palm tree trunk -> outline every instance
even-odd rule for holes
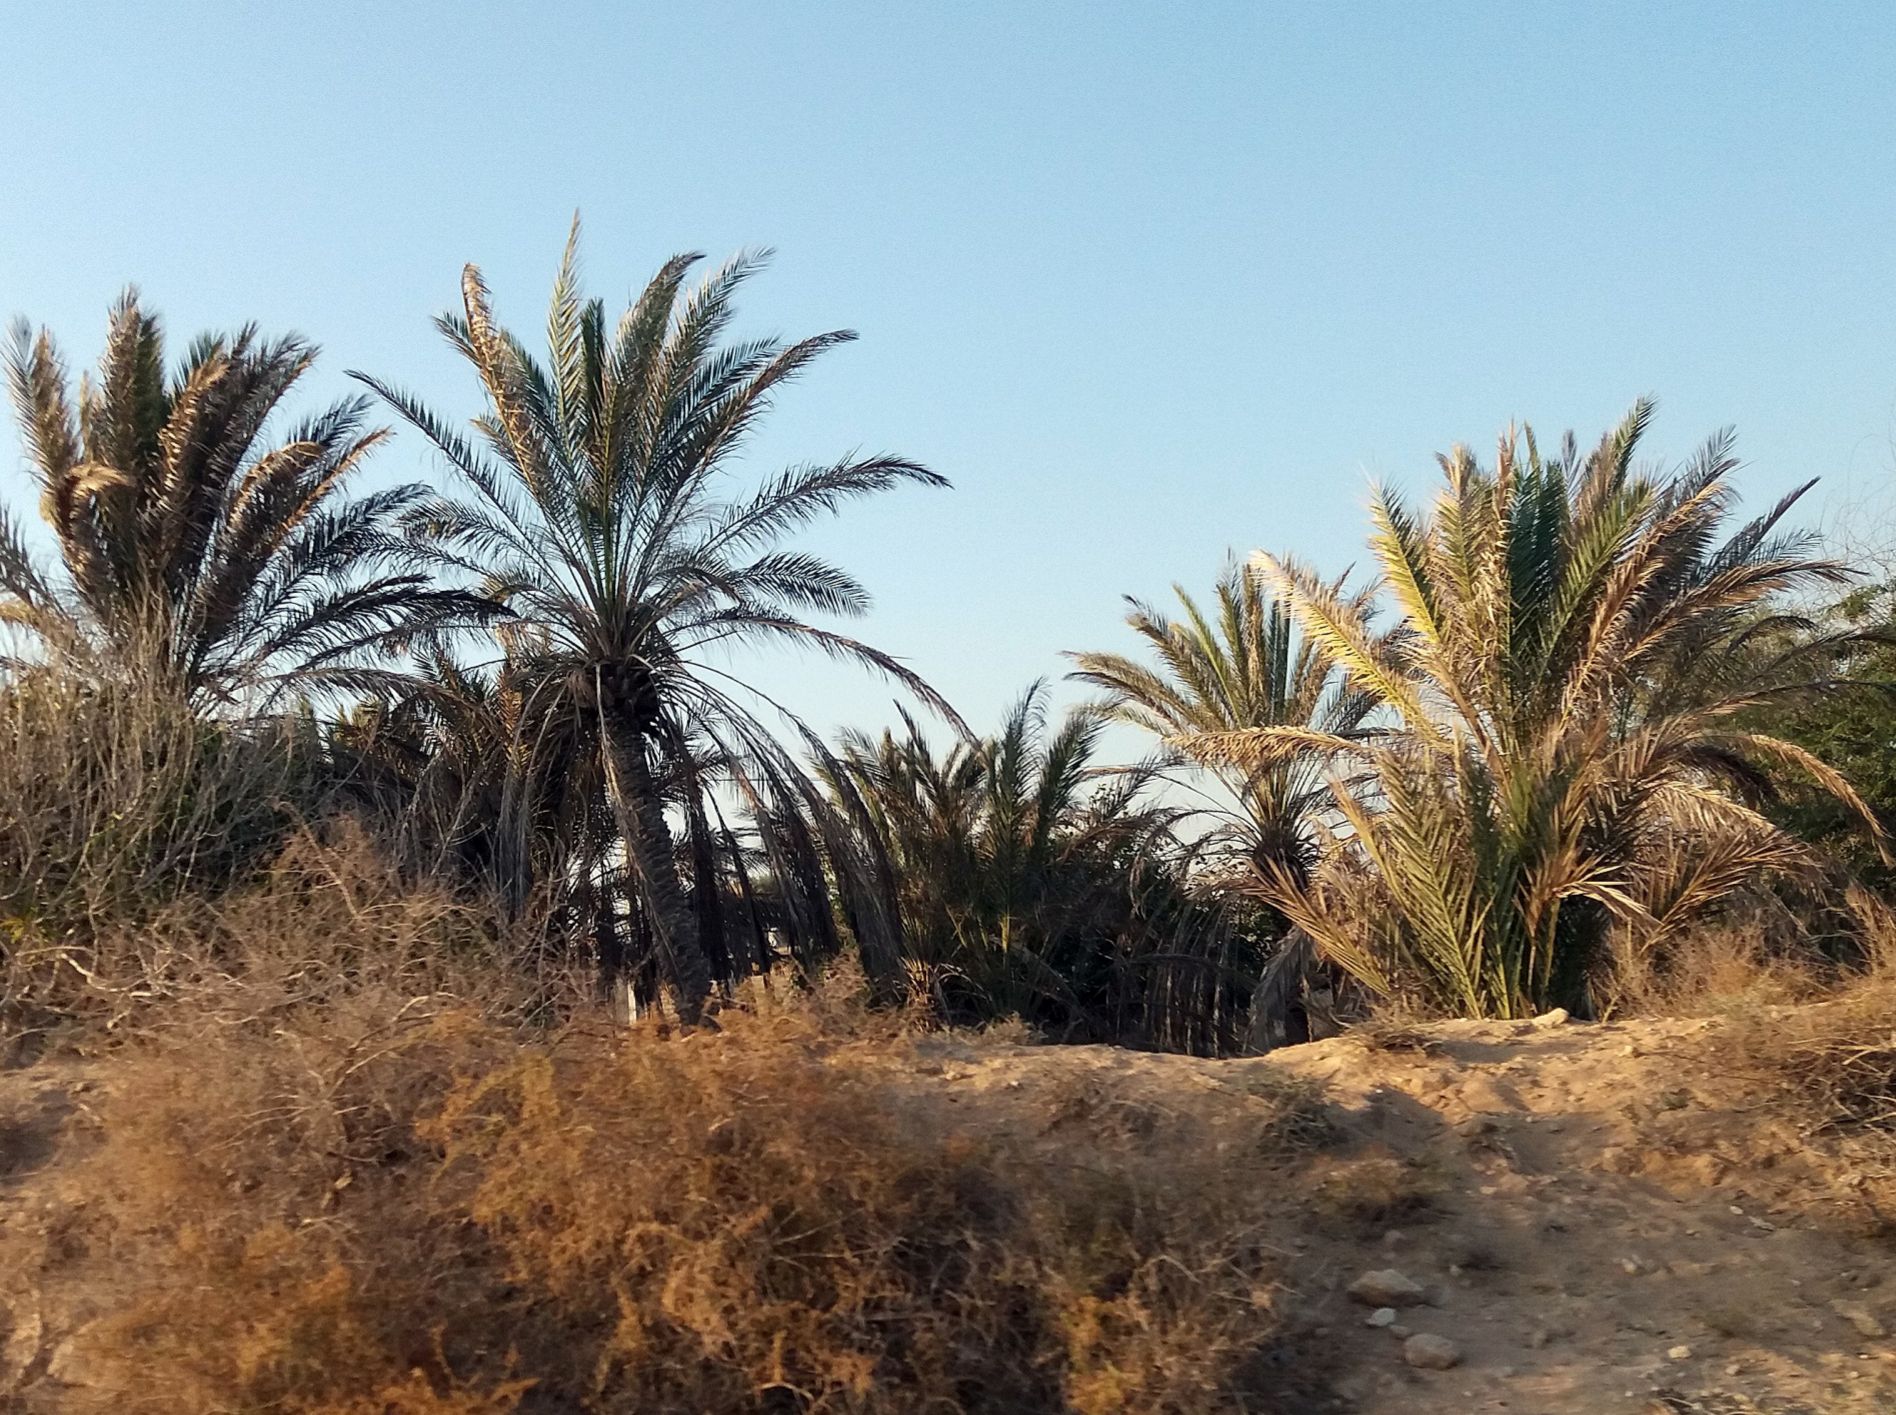
[[[698,1022],[711,987],[710,969],[698,935],[697,920],[679,882],[675,843],[665,818],[663,802],[647,761],[643,742],[622,727],[623,717],[607,709],[604,734],[608,794],[633,875],[647,909],[662,966],[672,987],[680,1020],[688,1025]]]
[[[1290,928],[1288,921],[1273,905],[1272,912],[1284,923],[1277,950],[1267,963],[1250,999],[1243,1046],[1245,1055],[1258,1055],[1282,1046],[1302,1044],[1312,1039],[1309,1018],[1304,1002],[1309,977],[1321,962],[1307,935]],[[1307,887],[1309,879],[1299,840],[1294,831],[1268,832],[1261,825],[1250,861],[1256,881],[1271,881],[1285,876],[1298,891]]]

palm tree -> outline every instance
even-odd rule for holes
[[[1763,816],[1777,767],[1804,773],[1878,830],[1845,780],[1806,750],[1742,725],[1747,709],[1827,686],[1820,671],[1836,644],[1777,607],[1787,594],[1844,578],[1841,566],[1813,557],[1810,539],[1777,529],[1806,486],[1721,541],[1731,506],[1732,438],[1722,432],[1670,477],[1633,465],[1651,408],[1642,402],[1584,458],[1570,436],[1556,457],[1543,458],[1531,432],[1504,435],[1492,472],[1461,448],[1441,459],[1447,487],[1420,518],[1385,489],[1372,499],[1373,547],[1403,622],[1396,635],[1376,636],[1365,608],[1296,562],[1263,557],[1259,567],[1309,636],[1357,686],[1385,703],[1395,730],[1364,736],[1290,724],[1181,737],[1185,751],[1254,771],[1303,758],[1359,764],[1366,789],[1335,793],[1341,824],[1323,840],[1321,866],[1309,880],[1277,870],[1265,894],[1337,962],[1370,988],[1465,1013],[1500,1016],[1595,1004],[1609,963],[1607,943],[1649,956],[1731,889],[1810,861],[1807,850]]]
[[[417,507],[410,522],[447,565],[469,573],[516,617],[507,629],[508,668],[534,734],[572,743],[596,765],[647,929],[684,1020],[696,1020],[710,989],[720,893],[713,875],[718,784],[766,815],[818,797],[759,714],[777,710],[806,744],[815,737],[725,662],[732,648],[790,643],[866,666],[897,681],[936,709],[950,711],[919,677],[884,652],[802,617],[811,612],[858,617],[870,606],[866,589],[842,569],[814,555],[780,547],[788,532],[857,498],[909,483],[944,487],[946,480],[909,459],[881,455],[792,467],[747,490],[734,484],[733,462],[781,386],[854,334],[841,330],[786,344],[768,338],[721,344],[734,313],[733,297],[766,257],[740,254],[686,294],[683,283],[700,255],[668,260],[614,326],[578,289],[576,221],[550,301],[547,364],[494,322],[484,281],[472,265],[463,272],[463,315],[441,317],[437,326],[480,376],[487,402],[469,439],[387,384],[357,374],[434,443],[470,494]],[[688,832],[683,852],[672,830],[671,811]]]
[[[1298,636],[1289,609],[1263,591],[1259,577],[1251,568],[1233,565],[1218,579],[1214,621],[1180,585],[1173,587],[1184,616],[1179,621],[1129,596],[1126,623],[1146,644],[1157,663],[1151,667],[1119,653],[1070,653],[1077,669],[1069,676],[1105,692],[1097,709],[1106,719],[1129,725],[1158,738],[1167,769],[1189,760],[1170,743],[1182,737],[1281,726],[1305,726],[1340,736],[1358,732],[1375,705],[1374,696],[1345,681],[1313,641]],[[1210,765],[1237,805],[1216,834],[1239,845],[1250,869],[1260,875],[1280,869],[1304,878],[1315,847],[1314,823],[1329,809],[1330,796],[1322,763],[1306,755],[1251,768],[1224,759]],[[1370,605],[1373,589],[1343,599],[1358,612]]]
[[[1173,586],[1183,614],[1178,621],[1129,596],[1127,625],[1145,641],[1155,662],[1150,665],[1113,653],[1076,653],[1074,678],[1105,691],[1096,711],[1158,738],[1165,770],[1191,760],[1171,744],[1182,738],[1281,726],[1308,727],[1341,737],[1359,734],[1376,704],[1375,696],[1344,678],[1312,639],[1299,636],[1286,604],[1266,594],[1254,568],[1234,564],[1218,579],[1213,618],[1180,586]],[[1232,800],[1229,808],[1215,802],[1203,813],[1218,822],[1201,843],[1240,856],[1235,881],[1227,863],[1210,882],[1251,893],[1279,876],[1306,884],[1326,816],[1334,809],[1326,762],[1311,753],[1254,765],[1223,759],[1208,764]],[[1246,1047],[1258,1051],[1311,1038],[1305,998],[1315,981],[1309,941],[1271,911],[1279,941],[1252,991]],[[1375,587],[1346,596],[1340,583],[1331,587],[1355,612],[1368,612]]]
[[[864,801],[875,851],[891,860],[898,885],[904,958],[912,980],[951,1020],[968,1023],[1018,1014],[1073,1037],[1217,1051],[1229,1045],[1234,998],[1232,952],[1242,946],[1216,909],[1205,907],[1182,888],[1190,855],[1172,833],[1180,811],[1146,799],[1153,772],[1115,770],[1098,764],[1102,721],[1086,710],[1049,722],[1045,686],[1037,683],[1011,707],[995,735],[935,750],[911,719],[902,734],[848,734],[826,769]]]
[[[367,399],[341,402],[291,428],[287,440],[272,445],[265,436],[268,420],[316,359],[316,348],[295,336],[267,342],[250,326],[229,337],[199,337],[176,370],[166,375],[161,325],[129,290],[113,309],[97,381],[82,379],[75,395],[49,333],[17,325],[5,358],[10,389],[64,574],[37,564],[18,525],[0,507],[0,622],[26,632],[35,653],[180,692],[202,706],[249,697],[266,706],[288,694],[384,687],[389,676],[373,662],[403,648],[413,636],[485,620],[493,606],[465,592],[435,587],[399,526],[426,490],[409,484],[346,501],[345,486],[385,434],[363,428]],[[15,669],[33,659],[0,659]]]

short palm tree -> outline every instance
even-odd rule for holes
[[[230,337],[201,337],[168,375],[160,323],[128,292],[114,308],[97,382],[82,378],[75,397],[51,336],[16,325],[6,359],[10,390],[64,573],[37,564],[19,527],[0,508],[0,621],[25,632],[35,653],[176,690],[202,706],[244,700],[262,707],[290,695],[385,686],[388,672],[377,664],[419,635],[480,621],[493,612],[479,597],[434,585],[399,523],[426,492],[412,484],[346,500],[344,488],[385,434],[363,427],[367,400],[341,402],[294,426],[280,443],[266,438],[268,421],[316,358],[315,347],[296,337],[265,341],[249,326]]]
[[[1076,653],[1074,678],[1105,691],[1097,711],[1158,738],[1166,771],[1189,760],[1172,744],[1182,738],[1282,726],[1311,728],[1341,737],[1361,735],[1377,698],[1345,677],[1312,639],[1299,635],[1287,605],[1265,592],[1256,568],[1234,564],[1219,578],[1213,618],[1180,586],[1173,586],[1183,614],[1178,621],[1130,597],[1127,624],[1147,643],[1153,663],[1111,653]],[[1214,799],[1202,814],[1219,821],[1199,842],[1216,865],[1198,880],[1222,892],[1253,896],[1279,877],[1305,885],[1333,805],[1328,763],[1317,754],[1298,754],[1255,765],[1220,759],[1207,763],[1228,794],[1229,804]],[[1262,931],[1277,936],[1252,988],[1245,1046],[1257,1051],[1310,1039],[1307,996],[1318,980],[1310,941],[1271,910]],[[1355,612],[1366,613],[1373,601],[1374,586],[1346,595],[1341,582],[1330,589]]]
[[[1215,590],[1215,618],[1209,616],[1181,586],[1173,586],[1183,615],[1177,620],[1129,596],[1126,623],[1146,644],[1154,661],[1150,665],[1118,653],[1075,653],[1073,678],[1104,691],[1098,710],[1109,720],[1126,723],[1160,740],[1168,768],[1185,759],[1170,743],[1182,737],[1281,726],[1309,727],[1342,737],[1360,731],[1376,698],[1345,680],[1313,640],[1299,637],[1287,606],[1264,592],[1259,575],[1248,566],[1232,566],[1220,577]],[[1225,759],[1211,764],[1236,806],[1218,835],[1238,845],[1249,867],[1260,874],[1283,870],[1295,878],[1305,877],[1315,847],[1317,823],[1331,805],[1324,764],[1306,755],[1250,768]],[[1341,600],[1355,612],[1367,608],[1373,591],[1366,590]]]
[[[1151,771],[1118,771],[1099,764],[1101,719],[1086,710],[1049,722],[1045,687],[1037,684],[1011,707],[994,736],[935,749],[911,720],[903,733],[849,734],[829,767],[866,804],[865,826],[896,870],[905,962],[912,978],[952,1020],[968,1023],[1017,1014],[1072,1036],[1214,1052],[1229,1046],[1235,1027],[1229,951],[1237,945],[1215,909],[1202,908],[1180,887],[1188,854],[1171,833],[1180,811],[1150,799]]]
[[[1373,547],[1402,622],[1398,633],[1378,639],[1365,610],[1299,564],[1263,557],[1259,567],[1308,635],[1354,683],[1386,704],[1393,730],[1363,738],[1292,725],[1185,736],[1179,745],[1203,758],[1258,769],[1309,756],[1366,771],[1366,789],[1334,793],[1341,821],[1312,880],[1278,871],[1265,892],[1335,960],[1372,989],[1467,1014],[1504,1016],[1595,1004],[1612,940],[1649,955],[1731,889],[1808,860],[1808,852],[1761,814],[1778,767],[1803,772],[1877,828],[1845,781],[1807,751],[1744,726],[1747,709],[1825,686],[1819,666],[1835,648],[1777,608],[1786,594],[1844,578],[1841,566],[1813,557],[1809,540],[1777,529],[1800,491],[1721,540],[1733,500],[1731,437],[1715,436],[1687,466],[1669,477],[1634,466],[1651,408],[1643,402],[1586,457],[1569,437],[1558,455],[1544,459],[1531,433],[1504,436],[1492,471],[1461,449],[1442,459],[1447,486],[1421,518],[1385,489],[1373,498]]]
[[[784,345],[771,338],[724,343],[736,293],[765,257],[740,254],[687,294],[683,284],[699,255],[670,259],[615,324],[578,290],[576,222],[551,299],[546,364],[494,321],[479,271],[465,269],[462,315],[441,317],[438,327],[479,375],[488,402],[468,438],[387,384],[363,379],[434,443],[465,487],[465,497],[434,499],[410,518],[418,534],[510,611],[506,668],[533,733],[571,743],[597,766],[647,931],[685,1020],[697,1018],[711,987],[718,890],[706,841],[717,841],[717,785],[765,812],[817,794],[798,789],[802,771],[759,715],[780,710],[728,661],[731,649],[789,643],[873,668],[947,712],[924,682],[888,654],[804,617],[862,615],[870,599],[860,582],[827,560],[780,545],[788,533],[854,499],[905,484],[945,486],[944,478],[907,459],[876,455],[794,467],[745,490],[733,464],[779,388],[853,334],[835,331]],[[680,850],[672,816],[687,830],[687,848]],[[787,712],[793,736],[815,739]]]

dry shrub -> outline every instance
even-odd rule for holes
[[[475,1415],[512,1410],[755,1412],[1205,1412],[1304,1407],[1262,1375],[1277,1325],[1257,1157],[1168,1156],[1160,1181],[1095,1153],[1061,1166],[946,1126],[939,1094],[903,1087],[913,1064],[889,1065],[895,1022],[782,1006],[723,1013],[723,1029],[660,1042],[653,1032],[574,1023],[539,1037],[427,995],[358,989],[311,1009],[273,1007],[161,1032],[123,1053],[98,1108],[105,1138],[86,1181],[95,1200],[94,1254],[120,1275],[121,1301],[80,1343],[89,1381],[105,1403],[133,1396],[164,1409]]]
[[[1640,952],[1623,946],[1615,948],[1612,970],[1604,988],[1607,1013],[1634,1016],[1719,1016],[1743,1014],[1808,999],[1835,982],[1835,969],[1804,922],[1771,895],[1743,896],[1715,916],[1685,928],[1661,950]]]
[[[1427,1022],[1414,1015],[1392,1007],[1383,1007],[1348,1029],[1347,1034],[1371,1053],[1390,1054],[1404,1053],[1425,1056],[1439,1055],[1443,1050],[1443,1044],[1439,1036],[1430,1031]]]
[[[281,848],[301,799],[307,746],[295,724],[262,720],[243,724],[206,722],[182,701],[155,690],[41,670],[0,682],[0,925],[15,934],[36,931],[55,934],[137,914],[186,892],[222,887]]]
[[[264,1026],[176,1026],[122,1051],[98,1108],[104,1140],[82,1174],[94,1212],[91,1252],[116,1275],[116,1309],[79,1336],[85,1389],[102,1406],[134,1396],[158,1409],[465,1412],[509,1410],[521,1388],[498,1379],[467,1387],[446,1372],[426,1326],[410,1333],[411,1313],[445,1313],[461,1245],[433,1217],[418,1184],[423,1148],[413,1117],[440,1102],[461,1064],[504,1064],[507,1054],[489,1025],[453,1007],[414,1003],[381,1015],[359,994],[356,1007],[324,1018],[277,1016]]]
[[[1341,1237],[1367,1238],[1399,1223],[1420,1218],[1433,1210],[1441,1185],[1416,1163],[1391,1154],[1373,1152],[1330,1159],[1318,1165],[1307,1181],[1307,1211],[1319,1228]]]
[[[1719,1061],[1731,1069],[1760,1078],[1807,1135],[1805,1160],[1830,1179],[1846,1211],[1856,1211],[1884,1235],[1896,1235],[1896,973],[1880,968],[1828,1000],[1798,1007],[1765,1009],[1733,1019],[1716,1043]]]
[[[17,1030],[29,1020],[69,1035],[134,1032],[149,1024],[171,1028],[216,1019],[225,1026],[264,1018],[275,1012],[402,1005],[412,998],[450,998],[492,1016],[555,1015],[585,995],[572,961],[556,961],[535,948],[531,918],[504,925],[495,909],[395,871],[367,837],[341,821],[330,826],[327,840],[300,829],[273,863],[253,870],[253,882],[220,893],[185,893],[128,917],[102,919],[84,933],[57,940],[32,932],[16,942],[7,1011]]]
[[[1896,977],[1877,976],[1823,1004],[1759,1014],[1738,1028],[1732,1039],[1746,1058],[1776,1071],[1806,1107],[1815,1130],[1866,1129],[1886,1131],[1896,1139]]]

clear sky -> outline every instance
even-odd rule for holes
[[[320,340],[326,396],[357,366],[406,384],[455,417],[476,411],[476,391],[427,323],[455,300],[462,262],[483,265],[506,321],[537,334],[569,217],[581,209],[591,289],[621,303],[671,251],[770,244],[780,255],[747,296],[744,328],[795,335],[846,325],[863,333],[788,394],[755,455],[773,463],[864,448],[917,456],[954,479],[953,493],[901,492],[817,536],[877,593],[867,637],[909,658],[981,726],[1066,649],[1128,647],[1118,596],[1206,586],[1230,550],[1290,549],[1335,570],[1362,559],[1362,500],[1371,477],[1425,486],[1435,452],[1459,440],[1485,447],[1511,418],[1592,435],[1643,392],[1661,399],[1653,447],[1676,457],[1719,424],[1739,426],[1746,497],[1761,502],[1808,475],[1824,476],[1812,516],[1880,497],[1896,470],[1896,4],[888,4],[76,3],[0,6],[0,314],[51,324],[77,363],[96,357],[109,300],[132,279],[182,336],[248,319]],[[885,721],[888,692],[820,667],[772,664],[773,684],[820,723]],[[380,478],[433,474],[426,449],[410,435],[381,458]],[[0,435],[0,488],[26,492],[12,429]]]

